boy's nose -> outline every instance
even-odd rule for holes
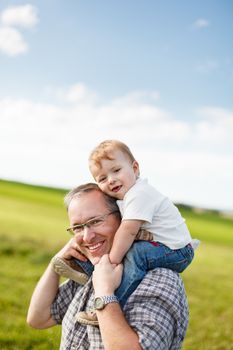
[[[115,181],[114,177],[110,176],[108,179],[109,184],[113,184]]]

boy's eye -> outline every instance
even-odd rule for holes
[[[113,171],[116,173],[120,171],[121,169],[122,168],[117,168]]]
[[[106,179],[106,177],[102,177],[97,181],[100,183],[104,182]]]

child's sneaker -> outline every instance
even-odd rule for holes
[[[76,321],[82,324],[88,325],[97,326],[99,325],[97,317],[95,310],[90,310],[88,311],[78,312],[75,317]]]
[[[71,259],[70,260],[63,258],[61,258],[57,256],[53,257],[51,261],[54,271],[58,274],[62,276],[72,280],[82,285],[83,285],[87,282],[89,278],[87,274],[85,274],[82,268]]]

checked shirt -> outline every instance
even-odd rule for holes
[[[129,298],[124,308],[124,314],[131,327],[137,332],[142,349],[147,350],[176,350],[180,349],[185,335],[188,323],[188,306],[183,283],[178,274],[170,270],[162,268],[158,268],[148,272],[146,276],[134,292]],[[56,298],[51,307],[51,314],[53,318],[58,324],[62,324],[62,336],[60,350],[104,350],[99,328],[97,327],[82,325],[75,321],[75,316],[78,311],[82,311],[93,307],[93,303],[94,297],[91,279],[83,287],[70,280],[61,285]]]

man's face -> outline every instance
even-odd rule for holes
[[[81,252],[93,263],[97,260],[95,259],[109,253],[112,246],[114,236],[120,224],[120,219],[117,219],[115,215],[113,214],[105,217],[105,219],[101,225],[97,227],[89,227],[85,226],[81,232],[75,235],[75,238]],[[106,204],[102,193],[97,191],[93,191],[88,193],[82,193],[80,196],[73,198],[69,206],[68,213],[70,224],[72,226],[85,223],[93,219],[109,213],[110,211]]]

